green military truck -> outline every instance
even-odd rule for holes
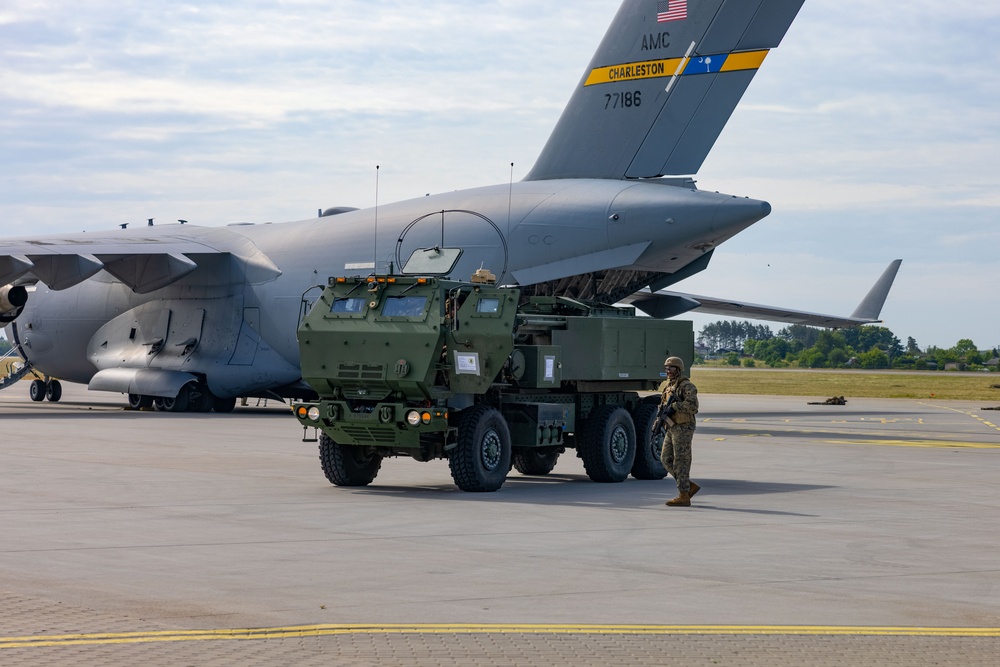
[[[565,449],[574,447],[592,481],[621,482],[630,474],[639,479],[660,479],[666,474],[659,460],[659,443],[650,440],[650,427],[656,413],[658,396],[640,396],[641,391],[655,390],[664,377],[662,363],[666,356],[681,356],[689,365],[693,355],[692,323],[636,317],[634,309],[585,303],[561,297],[522,298],[519,288],[495,286],[489,272],[478,272],[470,283],[406,274],[331,279],[298,328],[302,377],[319,395],[318,401],[294,403],[293,412],[304,428],[304,441],[318,441],[323,472],[331,483],[341,486],[365,486],[373,481],[386,457],[408,456],[418,460],[447,459],[456,485],[467,492],[499,490],[512,466],[525,475],[547,475]]]

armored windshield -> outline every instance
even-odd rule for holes
[[[330,308],[330,312],[336,314],[358,314],[363,311],[365,304],[365,297],[354,297],[336,298]]]
[[[382,315],[386,317],[422,317],[428,300],[427,296],[392,296],[386,298],[382,311]]]

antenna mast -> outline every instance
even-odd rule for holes
[[[379,189],[379,172],[380,166],[376,165],[375,201],[374,214],[374,240],[373,247],[374,251],[373,264],[373,273],[377,273],[377,244],[378,234],[377,230],[378,226],[378,211]]]

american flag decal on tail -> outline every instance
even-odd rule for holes
[[[657,4],[657,22],[665,22],[687,19],[687,0],[660,0]]]

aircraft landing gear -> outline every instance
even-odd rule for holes
[[[29,395],[32,401],[39,402],[44,401],[46,392],[45,382],[36,378],[30,383],[29,390]]]
[[[62,393],[61,383],[57,380],[50,380],[46,381],[38,379],[34,379],[29,386],[29,395],[32,401],[39,402],[47,399],[51,402],[57,402],[61,399]]]
[[[57,380],[50,380],[48,383],[45,396],[48,401],[53,402],[57,402],[61,399],[62,393],[61,383]]]
[[[190,385],[184,385],[179,391],[176,397],[171,398],[167,397],[155,397],[153,401],[154,410],[168,412],[184,412],[188,410],[190,406],[191,390]]]
[[[215,397],[205,384],[201,382],[187,384],[181,389],[176,397],[158,397],[136,394],[128,394],[128,410],[140,410],[152,407],[157,411],[166,412],[210,412],[227,413],[232,411],[236,404],[236,397],[226,398]]]
[[[153,397],[139,394],[128,394],[128,408],[131,410],[140,410],[152,407],[153,403]]]

